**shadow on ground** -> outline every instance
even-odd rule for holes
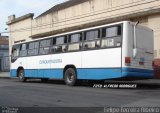
[[[138,89],[151,89],[155,90],[155,89],[159,90],[160,88],[160,84],[156,84],[144,83],[138,82],[138,83],[135,81],[118,81],[109,80],[105,81],[78,81],[78,82],[75,87],[82,87],[97,88],[112,89],[133,89],[131,90]],[[65,82],[62,80],[49,80],[46,82],[42,82],[41,80],[37,79],[30,79],[25,83],[36,83],[34,84],[38,83],[45,84],[62,85],[65,85]],[[120,87],[120,86],[124,86],[125,87]],[[130,86],[134,86],[135,87],[130,87]]]

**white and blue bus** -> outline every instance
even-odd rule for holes
[[[153,69],[152,65],[153,57],[153,30],[135,23],[127,21],[120,22],[79,30],[37,39],[33,41],[26,42],[13,45],[12,49],[11,62],[11,77],[19,77],[19,80],[24,82],[28,79],[33,78],[38,78],[44,81],[50,79],[63,79],[67,85],[75,85],[77,80],[101,80],[133,77],[153,78]]]

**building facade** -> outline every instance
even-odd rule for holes
[[[0,36],[0,72],[9,71],[10,69],[9,54],[9,43],[8,36],[1,36],[1,33]]]
[[[10,45],[20,42],[32,40],[39,38],[56,34],[73,30],[76,30],[88,27],[92,27],[98,25],[106,24],[114,22],[126,20],[135,22],[139,21],[142,25],[149,27],[154,30],[154,52],[155,58],[160,58],[160,23],[159,25],[160,19],[160,0],[71,0],[60,4],[59,4],[53,7],[47,11],[35,18],[33,18],[34,14],[28,14],[21,17],[16,18],[15,15],[9,16],[9,21],[8,19],[7,25],[9,26],[10,38],[9,37]]]

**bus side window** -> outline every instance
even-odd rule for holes
[[[39,46],[39,42],[32,42],[30,43],[29,44],[28,55],[31,56],[38,55]]]
[[[11,62],[13,63],[15,60],[16,62],[16,60],[19,56],[20,49],[20,45],[16,45],[12,47]]]
[[[79,33],[75,34],[69,35],[69,40],[68,51],[77,51],[81,49],[82,47],[82,41],[81,43],[82,39],[82,33]]]
[[[117,26],[115,26],[107,28],[103,28],[102,33],[102,42],[101,46],[102,48],[117,47],[121,46],[121,26],[119,25]]]
[[[66,52],[67,50],[67,37],[65,36],[61,36],[63,37],[58,37],[53,39],[53,47],[51,49],[52,54],[53,52],[56,53]]]
[[[48,40],[44,40],[40,41],[40,45],[39,54],[41,55],[45,55],[50,53],[49,49],[50,51],[51,39],[46,39]]]
[[[94,30],[86,32],[85,31],[85,35],[83,47],[85,49],[90,49],[99,48],[100,46],[100,38],[99,40],[100,36],[100,30]]]
[[[23,57],[27,56],[27,44],[22,44],[20,48],[20,56]]]
[[[18,47],[14,47],[12,50],[12,57],[15,58],[19,57],[19,48]]]

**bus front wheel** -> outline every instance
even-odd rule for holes
[[[18,75],[19,81],[24,82],[28,79],[24,76],[24,70],[20,70],[18,73]]]
[[[76,74],[75,69],[71,68],[68,68],[65,72],[64,76],[64,80],[66,84],[70,86],[74,86],[76,83],[77,78]]]

